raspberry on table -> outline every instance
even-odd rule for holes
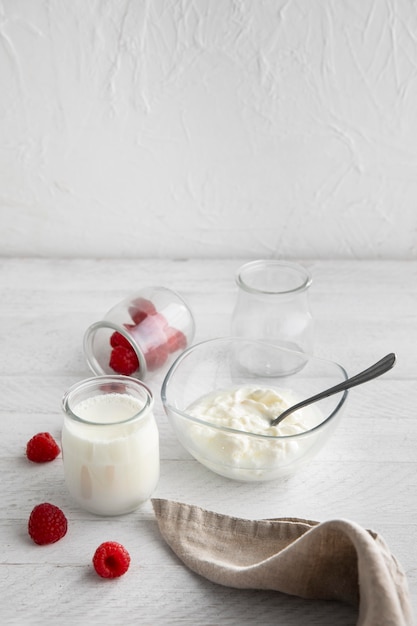
[[[112,349],[110,356],[109,365],[116,373],[129,376],[139,369],[139,365],[138,358],[134,350],[131,346],[128,348],[122,345],[118,345]]]
[[[66,516],[60,508],[50,503],[43,503],[34,507],[30,515],[28,523],[28,532],[33,541],[39,545],[44,545],[54,543],[66,535],[68,525]]]
[[[130,564],[130,555],[123,545],[117,542],[111,541],[103,542],[96,550],[92,562],[97,574],[103,578],[113,578],[122,576],[128,569]]]
[[[55,459],[60,454],[60,449],[57,443],[51,434],[47,432],[42,432],[33,436],[28,442],[26,448],[26,455],[29,460],[33,462],[40,463],[49,462]]]

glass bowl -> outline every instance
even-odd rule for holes
[[[348,376],[343,367],[334,362],[278,346],[244,338],[224,337],[201,342],[187,349],[175,360],[162,383],[161,398],[166,414],[180,442],[195,459],[214,472],[228,478],[244,481],[265,481],[292,474],[316,455],[330,437],[339,422],[347,397],[347,391],[326,398],[289,416],[278,427],[270,427],[271,420],[290,405],[345,380]]]

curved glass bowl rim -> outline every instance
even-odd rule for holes
[[[161,398],[165,411],[171,411],[177,414],[186,420],[193,422],[200,425],[206,426],[218,431],[237,435],[270,440],[285,440],[303,438],[322,429],[342,408],[348,396],[348,390],[344,391],[337,405],[333,410],[322,422],[310,429],[299,433],[294,433],[287,435],[273,435],[257,433],[217,425],[205,420],[192,416],[184,411],[172,406],[168,401],[166,390],[173,375],[183,359],[197,348],[207,344],[212,344],[220,342],[227,342],[231,343],[235,341],[260,345],[264,345],[268,347],[293,354],[302,355],[315,361],[319,361],[336,365],[347,380],[348,376],[344,367],[337,363],[323,358],[277,346],[260,341],[236,337],[220,337],[218,338],[205,340],[191,346],[178,356],[169,369],[163,381],[161,389]]]
[[[103,427],[113,427],[118,425],[125,424],[144,418],[148,412],[152,409],[154,401],[153,395],[150,389],[141,381],[135,378],[121,375],[105,375],[92,377],[75,383],[66,391],[62,399],[61,405],[65,414],[75,421],[82,424]],[[105,381],[121,383],[128,383],[136,386],[140,386],[146,393],[147,397],[144,405],[140,410],[125,420],[114,422],[100,422],[87,420],[82,418],[75,414],[69,406],[69,398],[72,393],[82,386],[88,387],[101,382],[105,385]]]
[[[248,262],[241,266],[237,271],[235,275],[236,284],[245,291],[253,294],[275,296],[283,296],[295,293],[299,293],[308,289],[312,283],[312,277],[308,269],[301,265],[294,262],[286,261],[282,261],[275,259],[262,259]],[[266,263],[272,265],[286,267],[297,271],[300,275],[302,274],[304,279],[301,283],[292,289],[272,290],[259,289],[251,286],[243,279],[242,275],[244,271]]]

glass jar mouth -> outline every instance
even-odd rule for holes
[[[107,330],[117,332],[127,340],[136,354],[139,364],[140,378],[146,378],[148,370],[145,358],[143,352],[137,342],[132,338],[131,334],[120,325],[107,320],[101,320],[90,325],[85,332],[83,342],[84,352],[87,363],[94,374],[111,376],[111,373],[106,374],[106,370],[101,364],[99,359],[96,355],[94,347],[94,342],[99,331]]]
[[[90,426],[109,427],[126,424],[137,421],[144,418],[152,408],[154,403],[153,395],[151,391],[145,384],[138,380],[127,376],[119,375],[105,375],[101,376],[96,376],[76,383],[69,388],[63,396],[61,405],[63,410],[66,415],[76,422]],[[93,390],[96,389],[96,395],[104,395],[114,393],[121,393],[125,396],[128,388],[133,390],[142,392],[143,406],[127,418],[122,420],[108,421],[92,421],[79,416],[73,411],[73,407],[78,401],[73,398],[77,398],[79,402],[93,395]],[[136,395],[133,397],[137,398],[140,396]]]
[[[312,277],[306,268],[296,263],[276,260],[257,260],[247,263],[240,267],[236,275],[236,282],[239,287],[248,293],[264,295],[285,295],[299,293],[307,290],[312,285]]]

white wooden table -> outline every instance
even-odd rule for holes
[[[62,394],[70,384],[91,375],[85,363],[82,350],[83,330],[123,297],[144,285],[159,284],[176,288],[188,301],[196,318],[196,341],[229,333],[230,316],[235,296],[234,271],[246,260],[49,260],[1,259],[0,264],[0,416],[3,442],[0,449],[1,491],[0,526],[1,548],[0,583],[1,587],[0,620],[2,624],[172,624],[278,624],[351,625],[357,623],[354,609],[334,602],[309,602],[273,592],[241,591],[215,585],[187,570],[161,540],[149,502],[136,512],[119,518],[98,518],[84,512],[73,503],[64,486],[61,457],[49,465],[29,464],[24,453],[27,440],[36,432],[48,430],[59,440],[62,418],[60,406]],[[343,517],[380,532],[407,573],[415,612],[417,604],[417,262],[310,261],[305,263],[312,271],[311,305],[316,321],[316,354],[341,362],[352,375],[389,351],[397,352],[398,364],[389,374],[351,392],[341,426],[321,454],[303,471],[287,481],[257,485],[233,482],[209,472],[192,459],[178,444],[164,414],[159,395],[162,376],[149,383],[156,397],[156,413],[161,439],[161,479],[155,496],[183,501],[231,515],[249,518],[292,516],[319,520]],[[27,536],[27,519],[34,505],[48,500],[63,508],[69,520],[69,532],[63,540],[50,546],[35,546]],[[132,566],[124,577],[109,582],[98,577],[90,564],[96,546],[107,539],[122,542],[132,555]]]

